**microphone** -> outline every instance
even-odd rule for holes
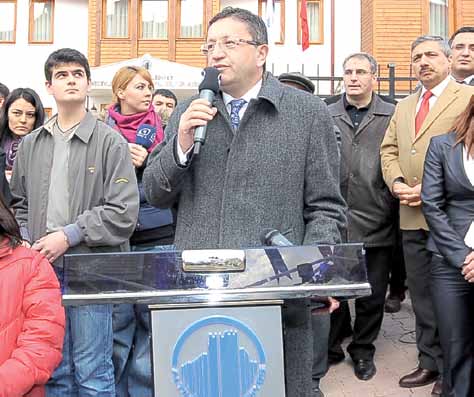
[[[294,244],[281,234],[278,230],[269,228],[264,230],[263,231],[260,236],[260,240],[263,245],[270,246],[277,246],[282,247],[289,246],[293,246]]]
[[[148,124],[141,124],[138,129],[135,140],[135,143],[142,146],[147,149],[148,149],[152,146],[155,141],[156,135],[156,127],[153,126]]]
[[[199,97],[208,100],[212,104],[215,97],[219,90],[220,78],[220,73],[218,69],[213,67],[207,67],[202,71],[203,80],[199,86]],[[207,125],[203,126],[199,126],[195,128],[194,137],[194,154],[199,154],[201,146],[205,144]]]

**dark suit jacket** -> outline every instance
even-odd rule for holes
[[[463,144],[455,144],[455,133],[451,133],[432,138],[428,150],[425,162],[421,196],[423,204],[422,209],[430,229],[430,236],[426,248],[433,252],[441,254],[451,266],[462,267],[465,258],[471,250],[464,242],[464,237],[474,218],[474,187],[470,182],[465,172],[463,161]]]

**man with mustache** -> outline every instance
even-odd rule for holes
[[[453,126],[455,118],[465,109],[474,91],[472,87],[456,83],[449,74],[451,63],[451,50],[447,42],[440,36],[420,36],[411,45],[411,59],[413,71],[421,84],[421,89],[398,103],[381,147],[381,158],[384,180],[394,196],[400,200],[400,224],[407,275],[407,282],[416,319],[416,341],[419,354],[419,365],[415,371],[401,378],[399,383],[401,387],[408,388],[426,385],[436,381],[432,394],[441,395],[442,354],[438,334],[437,320],[434,313],[430,288],[431,253],[425,247],[429,231],[421,210],[420,192],[425,156],[431,137],[449,132]]]

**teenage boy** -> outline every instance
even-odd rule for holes
[[[46,88],[55,100],[59,112],[43,126],[25,137],[20,146],[11,182],[13,205],[24,239],[52,263],[66,253],[128,251],[128,241],[137,221],[139,201],[137,184],[127,143],[121,136],[91,115],[85,108],[86,95],[90,87],[90,69],[86,57],[76,50],[64,48],[53,52],[45,63]],[[67,320],[62,362],[56,370],[47,386],[47,395],[55,397],[94,396],[115,397],[114,372],[112,361],[112,305],[91,305],[66,308]]]

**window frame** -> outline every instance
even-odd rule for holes
[[[28,44],[37,44],[41,45],[46,44],[52,44],[54,43],[55,11],[55,0],[29,0],[29,10],[28,33]],[[34,21],[34,5],[38,3],[46,3],[51,2],[51,39],[42,41],[33,39]]]
[[[138,4],[138,14],[137,12],[138,18],[137,22],[138,26],[138,40],[141,41],[154,41],[158,42],[162,41],[167,42],[169,38],[170,26],[170,8],[172,0],[166,0],[167,2],[168,7],[167,24],[167,37],[165,38],[146,38],[142,37],[142,8],[143,0],[137,0]]]
[[[131,15],[132,9],[131,4],[131,0],[127,0],[127,36],[114,37],[110,37],[106,35],[107,29],[107,0],[102,0],[102,25],[101,38],[108,41],[116,41],[131,40],[131,31],[132,27],[131,20]]]
[[[319,16],[319,41],[309,41],[310,46],[313,45],[324,45],[324,0],[306,0],[307,5],[313,3],[319,3],[319,7],[320,11]],[[301,7],[301,0],[298,0],[297,5],[297,44],[300,45],[302,41],[301,24],[301,19],[300,15]]]
[[[182,37],[181,34],[181,6],[182,0],[175,0],[176,8],[176,25],[175,34],[176,40],[185,40],[200,41],[204,41],[207,33],[206,18],[206,5],[207,5],[205,0],[201,0],[203,5],[202,22],[202,36],[196,37]],[[198,0],[193,0],[196,1]]]
[[[287,0],[277,0],[275,1],[280,3],[280,38],[279,40],[274,42],[273,44],[278,45],[284,45],[285,43],[286,18],[285,17],[285,1]],[[265,17],[262,15],[263,3],[267,3],[267,0],[258,0],[258,15],[263,18]]]

